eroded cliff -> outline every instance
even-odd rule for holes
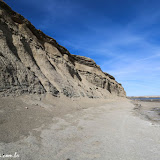
[[[126,94],[121,84],[118,83],[113,76],[103,72],[97,64],[91,59],[86,57],[74,55],[70,54],[68,50],[61,46],[52,38],[46,35],[41,31],[36,29],[29,21],[19,14],[15,12],[6,4],[1,0],[0,1],[0,95],[2,96],[28,94],[42,94],[49,93],[55,96],[59,96],[64,95],[68,97],[78,97],[101,98],[105,98],[111,95],[126,96]]]

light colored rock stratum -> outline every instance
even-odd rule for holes
[[[19,14],[13,11],[7,4],[0,0],[0,96],[19,95],[27,93],[34,94],[43,94],[47,93],[51,94],[55,96],[59,96],[64,95],[68,97],[74,97],[105,98],[111,95],[123,96],[124,98],[126,94],[121,84],[118,83],[113,76],[103,72],[97,64],[91,59],[86,57],[74,55],[70,54],[68,50],[61,46],[52,38],[46,35],[41,31],[36,29],[29,21]]]

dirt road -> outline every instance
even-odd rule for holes
[[[44,126],[34,129],[34,132],[30,132],[30,136],[24,138],[16,142],[6,143],[1,143],[0,149],[4,154],[17,152],[21,158],[16,158],[14,159],[29,160],[158,160],[160,157],[160,125],[153,125],[150,121],[144,120],[135,115],[133,110],[134,106],[129,100],[113,101],[113,100],[102,106],[86,108],[70,114],[60,117],[56,117],[52,119],[52,123],[46,127]]]

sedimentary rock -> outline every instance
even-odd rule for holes
[[[104,73],[96,63],[91,59],[86,57],[74,55],[70,54],[68,50],[60,45],[52,38],[46,35],[41,31],[36,29],[29,21],[19,14],[13,11],[7,4],[0,0],[0,95],[3,96],[13,95],[30,94],[44,94],[48,93],[55,96],[59,96],[64,95],[68,97],[80,97],[99,98],[103,98],[107,97],[111,94],[122,96],[126,96],[125,92],[121,84],[115,81],[115,78],[107,73]]]

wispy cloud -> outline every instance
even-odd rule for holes
[[[159,15],[158,13],[155,18],[154,15],[147,16],[149,17],[147,18],[152,20],[151,21],[147,20],[142,21],[138,20],[133,23],[131,22],[127,25],[122,28],[121,27],[112,34],[108,33],[108,30],[103,29],[104,35],[103,37],[102,30],[97,29],[96,33],[100,32],[98,34],[102,36],[95,36],[100,39],[94,42],[87,37],[83,37],[82,43],[75,40],[74,41],[70,40],[71,47],[77,46],[75,49],[79,49],[85,53],[88,56],[95,59],[99,63],[103,70],[115,76],[117,80],[123,84],[126,90],[128,95],[149,95],[153,94],[155,95],[159,95],[160,87],[159,83],[160,75],[156,73],[160,71],[159,63],[160,61],[160,48],[157,44],[150,42],[150,32],[146,33],[147,31],[140,33],[135,33],[140,31],[137,27],[137,22],[142,29],[149,25],[153,24],[158,19]],[[140,21],[143,25],[143,27],[140,25]],[[101,57],[100,61],[97,55]],[[66,45],[70,45],[67,42]],[[89,44],[87,48],[86,44]],[[108,38],[106,35],[108,34]],[[135,24],[135,29],[134,27]]]

